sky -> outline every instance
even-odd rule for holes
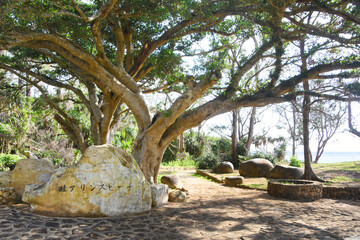
[[[325,148],[325,152],[360,152],[360,138],[352,134],[348,131],[347,124],[346,120],[346,124],[342,126],[335,134],[332,139],[328,142]],[[277,115],[270,110],[264,114],[262,123],[255,125],[255,135],[257,131],[261,131],[262,128],[269,129],[268,135],[273,137],[280,136],[288,137],[287,131],[276,128],[277,120]],[[211,134],[210,130],[212,126],[219,125],[224,125],[231,126],[231,113],[226,113],[208,120],[203,128],[209,134]],[[312,152],[316,152],[317,145],[316,141],[313,139],[310,145]],[[297,147],[296,151],[301,152],[303,151],[303,146],[301,145]],[[287,151],[290,152],[291,150],[291,143],[289,139],[289,143],[287,147]],[[224,132],[224,136],[230,136],[231,133],[229,132]],[[268,151],[272,151],[272,147],[269,147]],[[253,151],[255,146],[252,146]],[[273,121],[269,121],[270,118]]]

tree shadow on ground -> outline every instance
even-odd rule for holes
[[[304,203],[286,200],[278,200],[267,195],[267,193],[262,193],[255,197],[245,196],[237,198],[230,198],[213,200],[172,209],[167,208],[162,214],[162,218],[167,220],[167,228],[176,229],[180,226],[186,226],[188,232],[197,232],[202,230],[207,233],[208,237],[211,237],[211,232],[216,233],[225,233],[230,236],[233,231],[234,235],[246,239],[308,239],[343,239],[346,234],[344,232],[344,225],[332,226],[330,227],[333,215],[344,214],[351,216],[352,212],[344,210],[341,212],[335,209],[332,216],[328,208],[319,208],[320,204]],[[272,205],[272,201],[281,201],[284,207],[274,208]],[[295,204],[303,204],[303,207],[291,208]],[[151,215],[155,216],[160,213],[154,213]],[[244,235],[239,235],[244,231]],[[242,213],[244,215],[236,215]],[[169,217],[176,216],[176,218]]]
[[[169,204],[164,207],[154,210],[149,214],[135,217],[89,218],[59,218],[38,216],[16,208],[11,209],[2,207],[0,211],[0,238],[5,240],[7,236],[32,239],[157,239],[281,239],[344,239],[346,235],[353,236],[360,232],[360,219],[353,216],[354,208],[360,206],[360,202],[342,201],[332,201],[333,207],[327,206],[326,202],[319,201],[311,203],[307,203],[273,198],[265,192],[259,192],[255,194],[251,193],[236,197],[199,200],[181,204]],[[335,220],[336,224],[332,224]]]

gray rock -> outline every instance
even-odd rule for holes
[[[175,189],[184,189],[184,186],[180,179],[180,177],[176,175],[166,175],[161,177],[161,183],[168,185],[170,188]]]
[[[169,202],[175,202],[179,203],[186,202],[187,196],[185,192],[178,190],[174,191],[173,191],[169,193]]]
[[[232,163],[230,162],[222,162],[216,167],[215,167],[213,171],[216,173],[233,173],[234,171],[234,167]]]
[[[270,178],[283,179],[296,179],[302,177],[303,173],[303,171],[301,168],[290,166],[280,165],[276,165],[270,172],[268,176],[266,176]]]
[[[257,159],[252,159],[241,163],[239,167],[239,171],[240,175],[244,176],[253,177],[265,177],[269,174],[271,169],[274,167],[272,163],[266,159],[256,158]]]
[[[151,187],[152,205],[153,208],[159,207],[167,203],[169,198],[169,189],[168,185],[164,184],[152,184]]]
[[[228,176],[230,177],[226,177],[225,180],[225,184],[231,186],[235,186],[243,183],[244,179],[244,177],[240,176]]]

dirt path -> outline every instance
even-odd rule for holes
[[[170,203],[164,207],[154,210],[148,215],[129,218],[103,218],[99,219],[79,218],[74,219],[60,218],[51,218],[34,215],[27,212],[27,208],[16,207],[12,209],[4,206],[0,208],[0,239],[160,239],[246,239],[297,239],[360,239],[360,201],[352,201],[324,199],[309,203],[281,200],[271,197],[264,191],[248,190],[228,187],[192,176],[193,171],[177,173],[190,193],[187,203],[183,204]]]

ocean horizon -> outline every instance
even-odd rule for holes
[[[345,162],[356,161],[360,161],[360,152],[324,152],[320,158],[318,162],[319,163],[332,163]],[[303,152],[299,151],[298,150],[295,154],[296,158],[301,161],[305,161],[304,160]],[[289,160],[292,154],[291,152],[287,152],[285,156],[285,160]],[[315,158],[316,154],[316,152],[312,152],[313,158]]]

